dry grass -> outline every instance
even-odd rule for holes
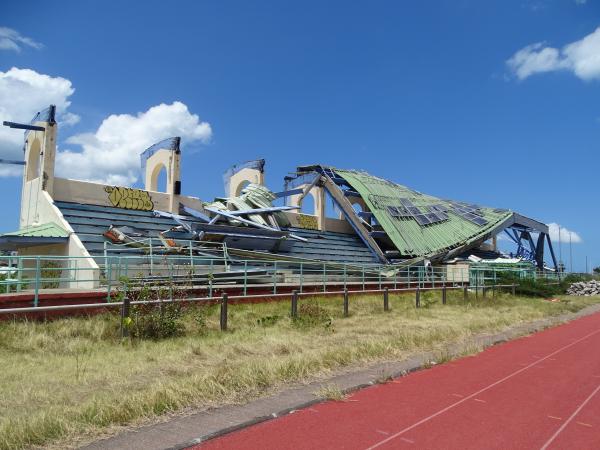
[[[67,447],[115,426],[139,423],[170,412],[247,401],[286,385],[322,378],[343,367],[403,358],[416,351],[439,351],[444,342],[461,340],[480,332],[500,330],[510,325],[578,309],[600,300],[592,297],[572,297],[556,304],[541,300],[501,297],[463,303],[462,296],[449,295],[449,304],[443,307],[437,295],[423,292],[421,301],[429,307],[416,310],[413,306],[414,297],[390,295],[391,311],[384,313],[380,296],[350,297],[350,318],[342,318],[342,299],[317,299],[312,306],[299,309],[309,315],[295,321],[288,319],[288,302],[230,306],[229,332],[218,332],[218,309],[212,308],[202,315],[208,328],[199,329],[193,312],[185,318],[185,336],[157,341],[121,341],[118,337],[118,318],[110,315],[59,320],[47,323],[0,323],[0,450],[53,445]]]

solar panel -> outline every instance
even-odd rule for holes
[[[442,221],[442,219],[438,217],[436,213],[427,213],[426,216],[429,219],[430,223],[437,223]]]
[[[430,224],[431,222],[428,217],[424,214],[419,214],[421,215],[415,215],[413,216],[417,223],[422,226]]]
[[[388,212],[392,217],[397,218],[401,218],[412,217],[412,214],[407,211],[403,206],[388,206],[387,208]]]
[[[434,204],[429,207],[431,211],[440,212],[446,212],[450,209],[445,205],[441,204]]]
[[[486,225],[488,222],[486,219],[478,214],[477,211],[467,207],[454,207],[453,212],[462,218],[480,226]]]

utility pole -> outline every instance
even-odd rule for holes
[[[587,254],[585,258],[586,262],[586,274],[589,273],[588,268],[588,257]]]
[[[573,270],[573,266],[572,251],[572,232],[569,232],[569,243],[570,261],[570,271],[572,274]]]
[[[559,247],[559,261],[560,259],[559,266],[559,272],[561,267],[562,269],[563,263],[562,256],[562,252],[561,233],[561,229],[560,225],[558,225],[558,229]]]

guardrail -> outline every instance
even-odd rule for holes
[[[131,312],[131,308],[140,305],[159,305],[179,303],[193,304],[202,302],[212,304],[219,304],[219,319],[221,331],[227,331],[229,320],[229,306],[232,301],[246,300],[265,296],[230,296],[225,292],[219,297],[193,297],[150,300],[133,300],[126,296],[121,300],[100,304],[88,304],[45,306],[21,308],[0,309],[0,316],[25,314],[32,313],[69,311],[90,309],[101,310],[120,309],[121,337],[125,338],[129,336],[128,320]],[[298,304],[300,297],[323,295],[333,295],[342,296],[343,300],[342,305],[343,317],[348,317],[350,312],[350,303],[349,299],[351,294],[363,295],[368,294],[382,294],[382,308],[385,313],[390,310],[389,293],[404,293],[414,291],[415,295],[414,305],[417,309],[421,307],[421,292],[439,291],[441,295],[442,306],[447,304],[447,292],[454,290],[463,291],[463,301],[468,301],[471,290],[482,289],[483,297],[486,297],[486,289],[492,289],[492,299],[499,290],[510,288],[510,292],[515,295],[516,284],[501,284],[497,285],[476,287],[462,286],[449,286],[443,285],[436,287],[424,287],[391,289],[387,287],[380,289],[352,290],[346,289],[335,291],[329,291],[325,293],[306,292],[302,293],[296,290],[286,294],[271,294],[269,298],[290,299],[290,316],[293,320],[298,317]]]

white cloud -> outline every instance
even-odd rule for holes
[[[549,234],[552,241],[557,245],[559,238],[559,226],[560,228],[560,241],[563,243],[567,243],[571,242],[575,244],[576,243],[582,243],[583,241],[577,232],[568,229],[556,223],[548,223],[549,230]]]
[[[22,47],[27,46],[36,49],[40,49],[44,46],[40,43],[39,43],[28,37],[23,36],[17,31],[13,29],[6,27],[0,27],[0,50],[9,50],[17,52],[21,51]]]
[[[537,73],[564,70],[571,71],[579,78],[586,81],[600,78],[600,27],[593,32],[579,40],[566,45],[561,49],[545,46],[542,42],[529,45],[516,52],[506,63],[513,73],[521,80]]]
[[[213,134],[209,123],[201,121],[198,115],[191,113],[186,105],[180,102],[174,102],[170,104],[160,104],[134,116],[129,114],[111,115],[104,120],[95,132],[75,135],[69,138],[66,142],[81,146],[82,152],[76,152],[69,150],[62,151],[57,154],[57,174],[61,176],[119,185],[130,185],[138,179],[140,163],[139,156],[142,151],[154,143],[167,137],[181,136],[184,143],[199,142],[207,143]]]
[[[575,3],[578,5],[583,5],[587,3],[587,0],[575,0]]]
[[[19,69],[14,67],[5,72],[0,72],[0,120],[17,122],[28,123],[38,111],[53,103],[57,106],[58,120],[62,123],[65,118],[67,123],[74,123],[78,120],[78,116],[67,111],[71,103],[69,98],[74,92],[71,82],[64,78],[41,74],[29,69]],[[19,160],[23,160],[23,131],[0,126],[0,158]],[[0,176],[19,176],[23,173],[19,166],[0,165]]]

